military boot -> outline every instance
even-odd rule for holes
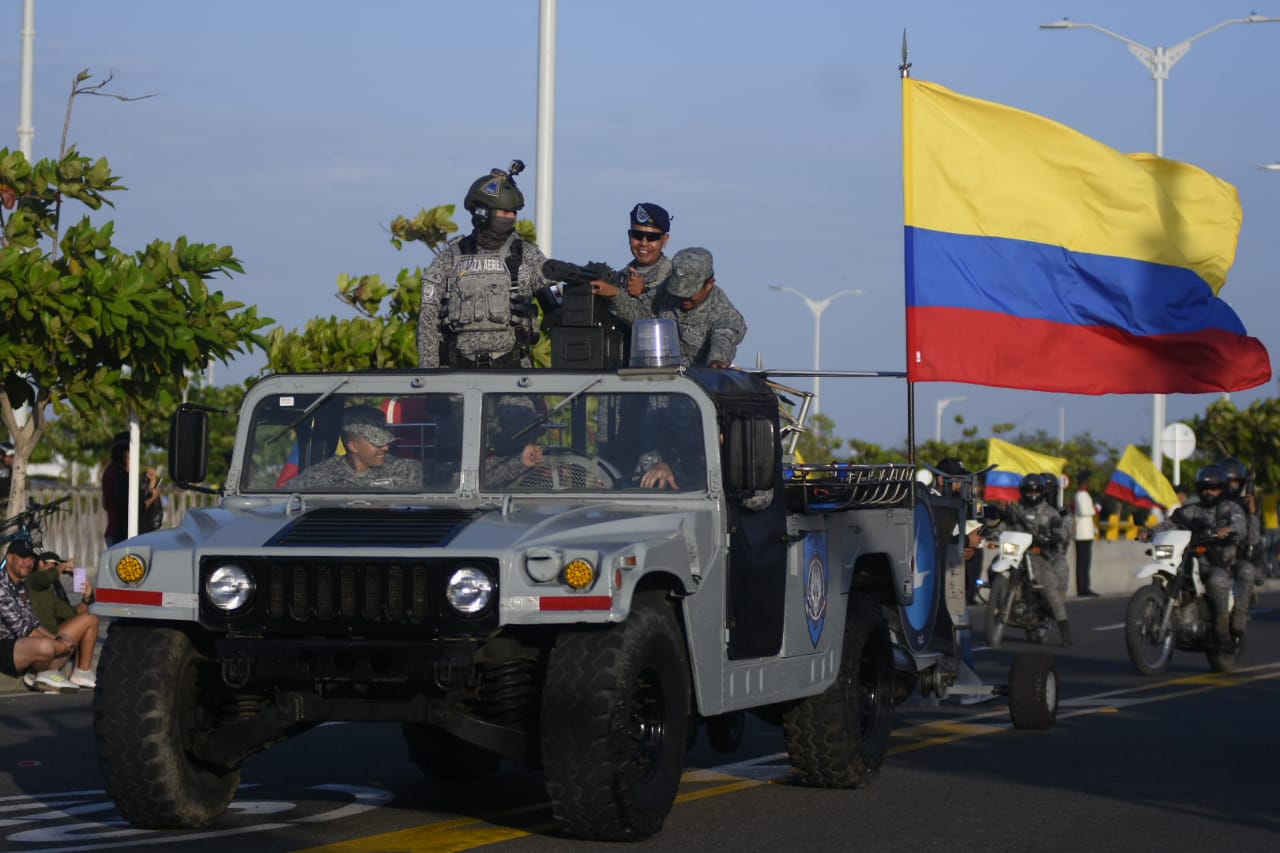
[[[1230,617],[1230,634],[1235,638],[1239,638],[1244,635],[1247,622],[1247,611],[1238,608],[1233,610]]]
[[[1068,620],[1058,620],[1058,625],[1060,636],[1060,642],[1062,647],[1068,647],[1072,646],[1072,641]]]
[[[1214,638],[1217,644],[1220,649],[1229,649],[1232,645],[1230,626],[1230,615],[1224,612],[1215,615],[1214,626]]]

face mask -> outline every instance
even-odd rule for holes
[[[514,231],[515,225],[515,217],[508,218],[491,215],[488,225],[488,229],[493,233],[504,237]]]

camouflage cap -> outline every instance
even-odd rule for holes
[[[360,406],[348,410],[344,416],[343,433],[348,436],[362,438],[379,447],[387,446],[396,440],[396,435],[385,426],[385,416],[379,411],[370,407]]]
[[[708,280],[714,277],[714,273],[711,253],[704,248],[693,247],[680,250],[672,258],[673,272],[667,283],[667,289],[672,295],[682,299],[692,298]]]

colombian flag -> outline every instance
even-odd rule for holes
[[[908,373],[910,381],[945,381],[1068,393],[1197,393],[1240,390],[1266,383],[1272,374],[1267,353],[1218,294],[1234,260],[1242,214],[1235,187],[1194,166],[1145,154],[1126,155],[1042,116],[957,94],[939,85],[908,78],[903,80],[904,183]]]
[[[1019,485],[1024,475],[1031,473],[1050,473],[1061,476],[1067,460],[1029,450],[996,438],[990,438],[989,443],[987,464],[994,467],[986,475],[984,497],[985,501],[1016,501],[1020,499]]]
[[[1151,459],[1132,445],[1128,445],[1103,493],[1143,508],[1159,507],[1166,510],[1178,506],[1179,502],[1175,489],[1161,471],[1157,470]]]

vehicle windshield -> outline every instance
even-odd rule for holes
[[[596,492],[627,490],[653,493],[698,491],[707,488],[703,422],[696,402],[686,395],[665,393],[583,393],[573,396],[562,394],[489,394],[484,397],[482,417],[484,430],[480,475],[481,490],[511,492],[573,491]]]
[[[273,394],[258,402],[249,425],[248,450],[239,478],[242,492],[329,493],[377,492],[392,493],[454,492],[457,488],[461,466],[463,396],[437,393],[407,396],[336,393],[336,388],[327,394]]]

